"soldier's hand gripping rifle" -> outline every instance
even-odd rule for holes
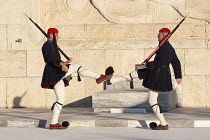
[[[29,17],[24,13],[35,26],[44,34],[47,39],[48,37],[48,36],[45,32],[45,31],[40,28],[39,25],[38,25]],[[60,46],[57,46],[58,50],[59,51],[60,51],[63,56],[69,61],[71,59],[58,47]]]

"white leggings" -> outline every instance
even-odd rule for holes
[[[161,126],[162,125],[166,125],[167,124],[164,118],[163,113],[160,113],[160,110],[159,105],[155,105],[156,104],[159,102],[157,101],[158,95],[160,93],[150,90],[149,92],[149,104],[154,107],[152,107],[152,108],[154,112],[157,116],[160,121]],[[113,84],[119,82],[126,81],[130,81],[132,76],[133,79],[138,78],[138,74],[136,70],[134,71],[129,74],[129,73],[115,78],[111,78],[110,82]],[[131,73],[131,78],[130,76]],[[155,106],[153,106],[154,104]]]
[[[57,102],[61,103],[59,104],[57,103],[56,102],[53,110],[53,115],[52,119],[51,124],[55,124],[58,123],[58,118],[62,108],[62,105],[59,105],[62,104],[63,104],[65,99],[65,86],[63,81],[62,79],[54,86],[54,90],[57,100]],[[79,70],[79,73],[81,76],[88,77],[95,79],[96,79],[100,77],[100,74],[92,72],[88,70],[83,68],[82,66]],[[64,77],[63,78],[77,72],[77,71],[80,66],[81,65],[75,64],[71,64],[68,71]]]
[[[55,124],[58,123],[58,119],[60,112],[62,108],[62,105],[59,105],[62,104],[63,104],[65,99],[65,86],[63,80],[61,80],[54,86],[54,90],[57,100],[58,103],[59,101],[60,104],[57,103],[55,104],[53,111],[53,115],[52,119],[51,124]]]
[[[126,81],[130,81],[132,76],[133,79],[138,78],[138,74],[136,70],[130,73],[130,74],[126,74],[115,78],[111,78],[110,82],[113,84],[119,82]],[[130,75],[131,74],[131,78]]]
[[[158,100],[158,94],[160,93],[150,90],[149,93],[149,104],[154,107],[152,107],[152,108],[154,112],[160,121],[160,124],[165,126],[167,124],[163,115],[163,113],[160,113],[160,109],[159,105],[154,105],[158,103],[157,98]]]

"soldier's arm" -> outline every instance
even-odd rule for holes
[[[175,54],[171,63],[174,71],[175,79],[182,79],[182,76],[181,65],[180,61],[177,56],[176,53]]]
[[[60,58],[56,56],[54,51],[53,50],[51,45],[44,45],[42,49],[44,55],[48,60],[49,62],[53,63],[57,66],[60,66],[60,63],[63,62]]]

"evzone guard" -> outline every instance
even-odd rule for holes
[[[47,34],[48,38],[46,42],[43,44],[42,51],[43,56],[45,64],[45,66],[42,78],[41,87],[47,89],[53,89],[57,98],[56,102],[53,105],[51,109],[53,110],[53,115],[51,123],[49,127],[51,129],[63,129],[67,128],[58,123],[59,114],[60,114],[65,98],[65,86],[68,86],[70,78],[73,73],[78,73],[78,78],[80,81],[80,75],[85,77],[89,77],[95,79],[96,79],[96,83],[99,84],[111,78],[112,75],[102,75],[97,73],[91,72],[93,71],[88,70],[77,64],[68,64],[72,61],[71,57],[68,61],[64,62],[61,59],[60,54],[58,50],[57,43],[59,37],[58,30],[55,28],[49,28]]]
[[[150,124],[151,129],[156,130],[168,130],[169,128],[163,115],[163,113],[161,107],[158,103],[157,99],[158,99],[159,92],[168,92],[174,89],[172,87],[170,68],[169,67],[170,63],[171,64],[173,68],[175,76],[176,81],[179,85],[182,81],[181,65],[179,60],[174,49],[171,45],[168,40],[167,35],[169,35],[170,31],[168,28],[164,28],[160,29],[157,37],[160,44],[162,41],[161,47],[156,51],[156,55],[153,61],[148,61],[144,62],[140,65],[146,69],[142,69],[136,70],[130,73],[120,76],[121,77],[112,78],[107,81],[107,85],[108,85],[123,81],[131,81],[136,78],[143,79],[143,85],[144,87],[149,89],[149,103],[160,122],[160,125],[153,123]],[[106,74],[113,74],[114,72],[113,68],[111,67],[110,67],[106,69]],[[163,41],[162,43],[163,39],[167,39],[164,42]]]

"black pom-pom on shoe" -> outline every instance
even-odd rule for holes
[[[109,75],[113,76],[114,70],[112,66],[109,66],[105,71],[105,75]],[[107,86],[108,85],[111,85],[112,83],[110,81],[111,77],[110,79],[106,81]]]
[[[64,121],[62,124],[63,127],[67,127],[71,124],[67,121]]]
[[[154,122],[152,122],[149,124],[150,128],[154,130],[157,126],[158,125]]]
[[[114,72],[114,70],[112,66],[109,66],[105,71],[105,75],[112,75]]]

